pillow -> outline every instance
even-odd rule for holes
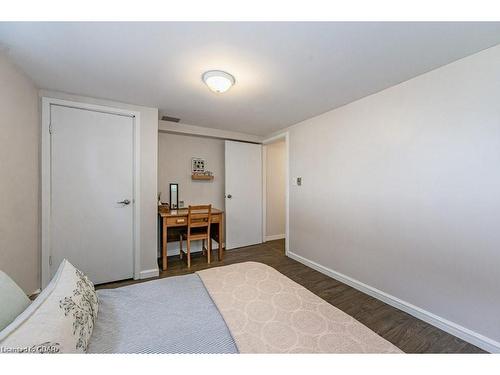
[[[4,329],[8,325],[22,312],[29,306],[30,300],[23,291],[8,275],[1,271],[0,272],[0,304],[2,307],[0,310],[0,331]]]
[[[98,301],[94,286],[83,273],[72,266],[67,260],[63,260],[51,282],[29,306],[26,310],[22,313],[8,326],[0,334],[0,352],[6,353],[11,352],[48,353],[81,353],[86,351],[98,311]]]

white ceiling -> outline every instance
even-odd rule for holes
[[[463,57],[500,43],[500,23],[0,23],[0,44],[12,58],[41,88],[155,107],[163,114],[181,118],[181,122],[195,125],[264,135],[363,97]],[[222,95],[213,94],[201,81],[202,72],[213,69],[225,70],[235,76],[237,83],[230,91]]]

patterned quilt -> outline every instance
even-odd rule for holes
[[[399,349],[356,320],[267,265],[254,262],[247,262],[226,266],[213,268],[197,272],[228,326],[240,353],[403,353]]]

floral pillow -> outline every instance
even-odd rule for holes
[[[86,351],[96,319],[98,310],[98,299],[92,282],[80,271],[72,266],[67,260],[63,260],[55,276],[49,284],[28,308],[0,333],[0,352],[7,353],[21,352],[42,353],[81,353]]]

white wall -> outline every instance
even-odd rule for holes
[[[131,110],[140,112],[140,171],[141,175],[140,194],[141,199],[140,206],[141,213],[140,232],[141,256],[141,277],[151,277],[158,274],[157,253],[157,179],[158,141],[158,109],[128,104],[93,98],[84,97],[70,94],[41,90],[40,96],[76,101],[80,102]]]
[[[303,186],[290,186],[290,251],[331,270],[336,271],[406,302],[457,325],[459,331],[491,350],[500,343],[500,229],[500,46],[496,46],[345,106],[308,120],[290,128],[290,177],[303,176]]]
[[[40,287],[39,258],[39,209],[38,198],[39,176],[39,131],[38,98],[37,89],[29,78],[9,62],[5,56],[0,55],[0,112],[1,116],[0,147],[0,268],[16,281],[27,294],[31,294]]]
[[[179,183],[179,201],[183,200],[186,208],[189,204],[211,204],[218,209],[224,209],[224,140],[166,133],[160,132],[158,138],[158,191],[162,193],[162,202],[169,202],[169,183]],[[206,169],[214,172],[214,179],[210,181],[192,181],[191,176],[191,157],[198,157],[206,160]]]
[[[224,210],[225,206],[224,193],[225,168],[224,149],[224,140],[195,136],[175,134],[160,132],[158,138],[158,191],[162,193],[162,202],[169,202],[169,183],[179,183],[179,201],[183,200],[186,208],[189,204],[211,204],[216,208]],[[192,181],[191,176],[191,157],[205,158],[206,162],[206,168],[214,173],[214,181]],[[169,255],[178,253],[178,242],[168,243],[168,251]],[[197,251],[202,248],[194,242],[193,251]]]
[[[266,182],[266,222],[265,235],[267,240],[276,239],[279,237],[284,238],[285,234],[285,223],[286,219],[285,202],[286,176],[286,170],[285,139],[279,141],[264,145]]]

